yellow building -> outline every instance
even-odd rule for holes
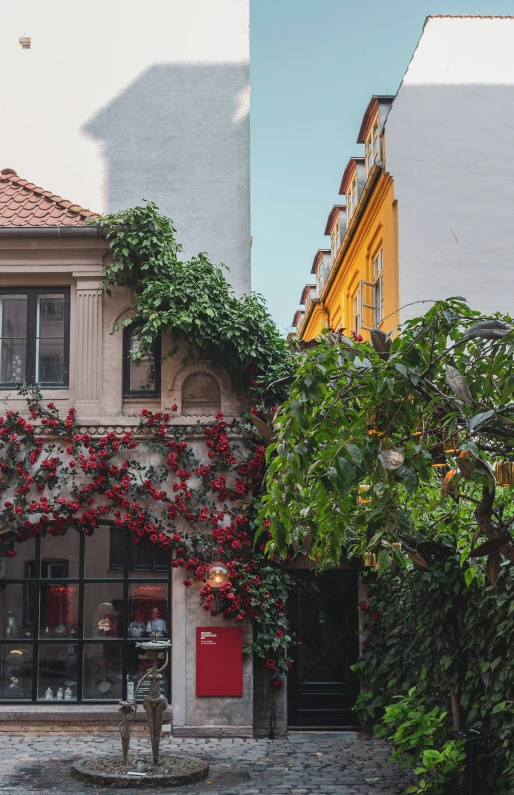
[[[315,256],[311,272],[316,276],[316,285],[305,285],[300,301],[305,310],[295,313],[294,323],[300,339],[309,340],[319,335],[323,328],[346,329],[346,333],[354,332],[368,338],[370,329],[376,327],[388,332],[396,328],[399,321],[398,221],[393,179],[386,169],[384,122],[393,97],[387,96],[373,96],[364,115],[357,142],[364,145],[365,157],[351,157],[342,178],[339,194],[345,197],[345,203],[332,207],[324,233],[330,236],[330,250],[319,250]]]

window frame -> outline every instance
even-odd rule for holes
[[[381,247],[373,259],[373,303],[374,307],[373,316],[373,323],[375,328],[378,328],[384,319],[384,283],[383,250]]]
[[[56,286],[34,287],[23,287],[14,286],[10,287],[1,287],[0,296],[11,294],[27,295],[27,303],[26,346],[25,376],[22,382],[31,385],[38,384],[42,390],[49,389],[68,389],[69,385],[70,318],[70,287]],[[38,296],[43,295],[62,293],[64,297],[63,372],[63,382],[47,382],[43,383],[36,381],[38,326],[38,315],[37,306]],[[0,390],[16,388],[18,382],[0,382]]]
[[[355,327],[353,330],[356,335],[360,334],[362,327],[362,288],[360,284],[352,296],[352,323]]]
[[[135,639],[128,635],[130,621],[129,608],[131,585],[166,585],[168,610],[167,621],[167,636],[172,638],[172,554],[169,550],[169,567],[159,576],[130,573],[132,534],[126,529],[123,550],[123,568],[118,577],[87,577],[86,552],[94,552],[94,535],[88,538],[80,533],[78,576],[65,578],[42,577],[42,562],[41,535],[36,536],[34,560],[24,565],[33,564],[34,576],[29,579],[1,577],[0,584],[24,585],[26,595],[32,589],[33,602],[25,612],[25,602],[21,608],[25,621],[31,608],[32,626],[32,638],[0,638],[0,649],[20,643],[32,649],[31,698],[12,698],[0,697],[0,704],[37,705],[50,704],[54,706],[59,702],[55,699],[50,702],[38,696],[39,646],[75,645],[77,649],[77,677],[76,698],[62,703],[71,704],[105,704],[118,702],[118,697],[100,699],[84,698],[84,651],[87,646],[104,644],[121,647],[122,681],[122,698],[127,699],[127,677],[129,665],[127,649],[134,649]],[[121,585],[123,590],[122,636],[118,638],[88,638],[84,625],[84,604],[86,588],[91,584]],[[44,636],[40,629],[41,600],[42,588],[60,585],[75,586],[78,590],[78,632],[76,636]],[[167,698],[171,701],[171,667],[167,672],[167,686],[163,690]],[[109,532],[113,525],[106,522],[96,528],[96,532]],[[87,544],[91,544],[90,550],[85,549]],[[75,532],[69,528],[68,533]]]
[[[161,397],[161,342],[159,338],[155,343],[153,353],[155,368],[155,388],[151,390],[130,390],[130,371],[131,359],[130,355],[131,345],[131,337],[134,331],[143,325],[136,321],[123,327],[122,358],[122,394],[123,398],[150,398]]]
[[[379,114],[378,110],[372,122],[368,136],[365,141],[365,158],[367,173],[368,174],[375,162],[380,159],[380,135]]]
[[[357,170],[354,174],[350,183],[346,196],[346,201],[348,224],[355,213],[359,198],[358,193]]]

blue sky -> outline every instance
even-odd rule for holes
[[[463,0],[432,2],[421,0],[353,0],[251,0],[251,69],[252,91],[251,142],[252,183],[252,288],[265,296],[268,307],[281,330],[288,330],[305,284],[312,279],[310,272],[313,257],[318,247],[326,247],[328,240],[323,234],[328,213],[337,200],[341,176],[349,157],[360,152],[361,147],[355,143],[364,111],[372,94],[395,94],[420,36],[425,18],[430,14],[514,14],[514,0]]]

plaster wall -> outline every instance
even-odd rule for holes
[[[81,9],[67,1],[0,0],[0,123],[2,131],[2,167],[13,167],[20,176],[98,213],[113,212],[151,199],[174,221],[186,258],[204,250],[214,262],[223,262],[229,269],[228,277],[239,296],[250,289],[249,120],[249,0],[149,0],[143,5],[135,0],[92,0]],[[17,40],[22,36],[31,37],[31,48],[24,51]]]
[[[435,19],[428,21],[387,119],[387,169],[393,176],[399,216],[399,301],[402,322],[423,313],[430,304],[404,305],[423,300],[462,296],[483,313],[512,312],[512,252],[511,231],[514,212],[514,147],[512,143],[514,120],[514,19]]]

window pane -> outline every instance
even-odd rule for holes
[[[30,579],[35,577],[35,539],[30,539],[15,545],[15,549],[16,555],[9,558],[5,557],[0,562],[0,579]]]
[[[131,638],[149,637],[152,632],[156,633],[158,637],[169,637],[168,598],[168,586],[151,584],[141,585],[132,584],[129,588],[129,626],[128,633]]]
[[[64,382],[64,339],[38,339],[36,344],[37,346],[37,360],[36,381],[41,384],[59,384]]]
[[[122,698],[122,644],[105,642],[97,644],[88,644],[83,647],[83,698],[99,700],[117,700]]]
[[[20,383],[25,380],[26,362],[26,340],[5,337],[0,340],[0,381],[3,383]]]
[[[3,294],[0,298],[0,337],[26,338],[27,310],[27,296],[20,294]]]
[[[123,634],[123,584],[114,583],[105,583],[85,584],[84,589],[84,638],[121,638]]]
[[[70,585],[49,583],[48,585],[42,585],[40,591],[40,637],[51,637],[74,638],[78,636],[79,626],[79,616],[78,612],[79,592],[78,585]]]
[[[6,639],[29,638],[33,637],[34,605],[34,586],[22,584],[9,584],[3,583],[0,587],[0,638]]]
[[[0,698],[5,699],[31,700],[32,696],[32,646],[21,643],[7,643],[0,645]]]
[[[129,577],[144,577],[167,578],[171,562],[171,551],[152,546],[149,542],[144,540],[142,544],[136,545],[131,542],[129,545]]]
[[[124,562],[129,531],[123,528],[101,526],[96,528],[93,535],[85,538],[85,577],[89,579],[96,578],[124,578]]]
[[[156,387],[155,380],[155,363],[154,358],[151,354],[147,354],[136,362],[130,358],[130,366],[129,387],[130,391],[155,391]],[[134,330],[131,335],[130,340],[130,351],[136,353],[140,350],[139,330]]]
[[[62,643],[64,644],[39,644],[38,696],[38,700],[77,700],[77,660],[78,648],[76,644]]]
[[[44,294],[38,295],[37,300],[38,324],[37,336],[41,338],[64,338],[64,294],[60,293],[55,294]]]
[[[41,539],[41,578],[46,579],[69,578],[77,578],[79,574],[79,533],[74,530],[69,529],[64,536],[53,536],[48,534]]]

